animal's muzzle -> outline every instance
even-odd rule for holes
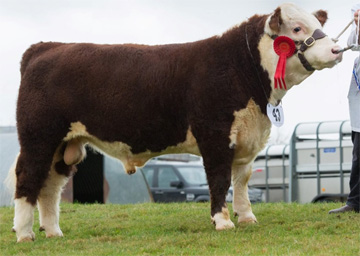
[[[308,71],[313,71],[315,70],[307,60],[304,55],[304,52],[310,47],[315,44],[316,40],[326,37],[326,34],[321,31],[320,29],[316,29],[313,34],[313,35],[307,38],[303,41],[295,41],[296,44],[300,44],[300,49],[299,47],[297,55],[304,68]]]

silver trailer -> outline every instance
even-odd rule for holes
[[[249,182],[249,187],[253,187],[261,189],[265,192],[265,202],[277,202],[281,201],[288,202],[289,174],[289,145],[272,145],[267,147],[259,153],[253,165],[253,171],[252,176]]]
[[[345,201],[349,192],[349,180],[352,158],[352,154],[351,129],[349,121],[333,121],[331,122],[299,123],[295,128],[289,145],[278,145],[268,146],[262,151],[258,155],[253,165],[253,175],[249,182],[249,186],[259,188],[265,190],[266,202],[279,202],[277,201],[306,203],[324,201]]]
[[[335,121],[331,122],[301,123],[296,126],[293,133],[290,144],[290,168],[289,195],[290,201],[296,201],[302,203],[324,201],[345,201],[349,191],[349,179],[352,160],[352,151],[353,147],[351,139],[351,129],[349,121]]]

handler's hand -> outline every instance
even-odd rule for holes
[[[354,14],[354,19],[356,26],[358,25],[359,15],[360,9],[358,9]]]

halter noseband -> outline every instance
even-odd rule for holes
[[[311,36],[307,38],[303,41],[297,41],[293,40],[297,46],[298,45],[300,44],[300,48],[295,50],[300,61],[304,67],[307,71],[313,71],[315,70],[307,60],[304,55],[305,50],[306,50],[314,44],[316,40],[326,37],[326,34],[321,31],[320,29],[316,29]],[[274,39],[279,36],[275,35],[274,35],[270,37],[273,39]]]

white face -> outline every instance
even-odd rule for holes
[[[303,41],[312,35],[316,29],[322,29],[321,24],[315,16],[303,10],[292,4],[284,4],[280,6],[281,10],[281,24],[278,26],[276,31],[270,27],[269,22],[271,18],[270,15],[265,25],[265,35],[261,38],[258,49],[259,49],[261,57],[261,63],[264,69],[268,71],[272,83],[272,87],[274,88],[274,82],[273,80],[275,71],[279,57],[273,50],[273,40],[268,36],[271,35],[286,36],[296,41]],[[334,53],[334,51],[339,50],[340,46],[336,45],[327,35],[326,37],[319,39],[310,47],[305,50],[304,55],[307,60],[315,70],[320,70],[326,68],[331,68],[342,60],[342,53],[338,54]],[[312,71],[308,71],[304,68],[296,54],[295,54],[286,60],[286,68],[285,79],[288,90],[294,85],[300,84],[305,79],[312,74]],[[284,96],[287,90],[281,90],[273,89],[271,98],[270,102],[274,104]],[[295,46],[299,49],[299,45]]]
[[[311,36],[316,29],[323,29],[320,23],[314,15],[308,13],[303,10],[298,8],[291,4],[283,4],[281,7],[281,14],[283,22],[281,26],[279,35],[284,35],[289,37],[295,40],[302,41]],[[313,68],[320,70],[326,68],[330,68],[339,63],[342,59],[342,53],[336,54],[333,52],[341,48],[333,42],[329,37],[325,37],[316,41],[313,46],[309,47],[304,53],[306,58]]]

